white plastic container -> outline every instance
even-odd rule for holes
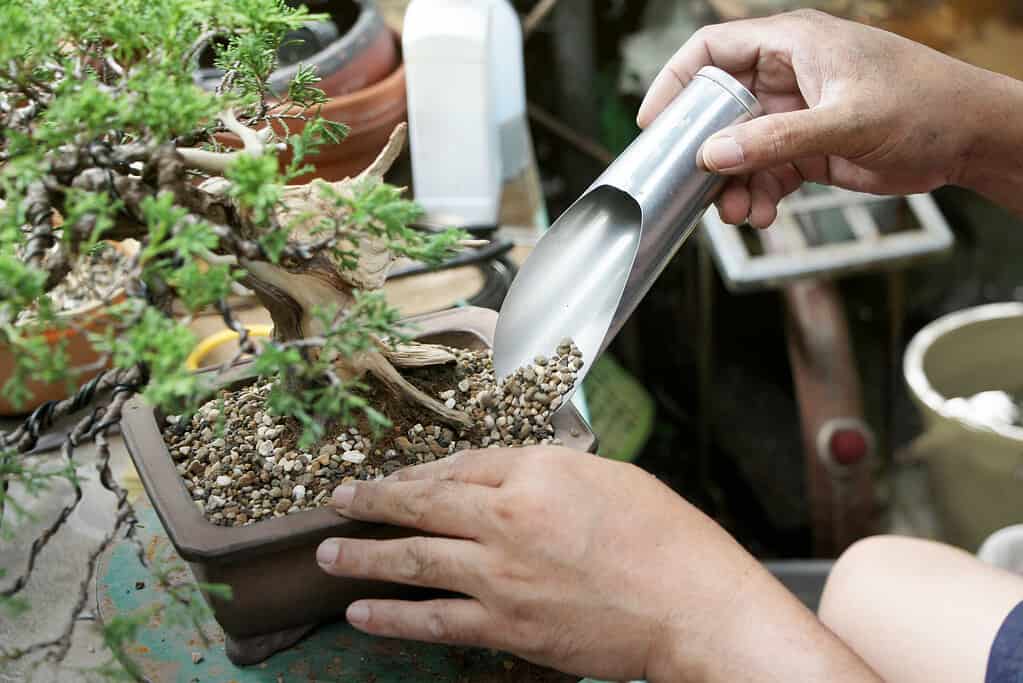
[[[509,0],[489,0],[492,13],[493,38],[492,53],[496,81],[499,86],[495,95],[495,111],[500,145],[502,176],[506,181],[520,174],[527,164],[532,146],[526,113],[526,96],[522,30],[520,18]]]
[[[415,200],[426,210],[428,219],[453,225],[497,225],[502,181],[502,167],[497,119],[497,89],[503,85],[497,82],[494,54],[495,24],[492,0],[412,0],[405,15],[402,40],[406,72],[410,142]]]

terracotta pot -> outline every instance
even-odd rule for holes
[[[104,312],[109,304],[105,302],[94,302],[78,308],[57,314],[58,318],[66,323],[66,327],[46,330],[42,333],[50,347],[56,349],[63,344],[67,355],[69,368],[80,368],[97,364],[103,355],[93,347],[88,338],[89,333],[100,333],[114,321]],[[0,393],[0,416],[16,416],[28,414],[47,401],[58,401],[67,398],[79,387],[110,366],[108,362],[105,366],[100,366],[73,375],[69,381],[46,382],[30,379],[25,384],[32,396],[23,404],[16,406]],[[14,373],[15,367],[14,351],[4,343],[0,348],[0,392]],[[118,290],[110,303],[119,303],[125,300],[124,290]],[[117,246],[122,252],[127,247]]]
[[[331,98],[356,92],[380,81],[393,72],[400,62],[399,51],[391,33],[374,3],[369,0],[349,1],[343,4],[356,5],[358,16],[343,37],[335,41],[310,59],[302,62],[316,67],[321,80],[317,85]],[[298,70],[298,64],[275,70],[270,83],[271,89],[278,94],[284,92]],[[337,1],[323,2],[323,8],[315,7],[313,11],[330,11]]]
[[[320,113],[323,118],[345,124],[350,127],[349,136],[339,144],[322,146],[318,154],[306,158],[305,163],[315,167],[315,171],[295,179],[292,184],[305,183],[316,177],[334,181],[354,176],[369,166],[383,148],[395,127],[406,120],[405,66],[401,64],[383,80],[355,92],[331,98],[323,104]],[[304,126],[303,121],[288,121],[287,128],[281,123],[274,124],[279,134],[290,134],[300,132]],[[225,145],[241,147],[240,141],[235,135],[219,134],[217,139]],[[287,151],[280,155],[282,170],[291,160],[291,153]],[[392,32],[391,39],[393,45],[398,46],[398,36]]]
[[[315,548],[326,537],[372,538],[377,539],[404,537],[419,533],[403,528],[343,519],[328,508],[309,510],[240,527],[217,526],[206,520],[185,488],[161,434],[162,417],[138,397],[127,404],[123,412],[122,427],[127,446],[145,488],[178,554],[189,563],[197,581],[231,585],[234,599],[226,601],[207,596],[215,617],[225,632],[227,656],[238,665],[257,663],[296,642],[318,624],[341,619],[350,602],[368,597],[391,598],[425,594],[406,586],[333,577],[323,573],[315,562]],[[472,349],[489,348],[498,315],[487,309],[461,308],[409,319],[415,321],[422,341]],[[556,436],[568,446],[581,451],[596,452],[596,438],[570,403],[553,418]]]
[[[351,93],[375,83],[392,73],[399,63],[398,49],[375,3],[371,0],[327,0],[305,3],[313,12],[330,14],[330,20],[293,32],[292,36],[315,48],[324,46],[307,56],[280,54],[280,58],[288,64],[275,70],[269,80],[270,90],[278,95],[284,93],[298,71],[299,63],[315,67],[322,80],[317,85],[330,97]],[[219,85],[224,72],[211,66],[212,49],[200,56],[200,63],[205,65],[196,72],[195,79],[200,87],[212,91]],[[305,53],[301,45],[294,48]],[[337,36],[339,30],[344,34]]]

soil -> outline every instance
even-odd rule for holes
[[[274,383],[262,379],[245,387],[224,390],[187,420],[171,415],[163,437],[191,496],[210,521],[218,525],[239,526],[325,505],[336,485],[352,480],[380,479],[401,468],[439,459],[458,451],[479,448],[558,444],[550,420],[575,382],[577,372],[582,368],[581,353],[570,340],[564,340],[552,357],[539,357],[503,381],[496,382],[490,352],[452,349],[456,363],[402,371],[406,379],[422,391],[473,417],[473,428],[460,432],[425,419],[419,409],[388,392],[382,385],[368,379],[366,396],[377,410],[387,416],[393,426],[375,434],[362,414],[352,425],[335,425],[318,445],[304,450],[298,447],[300,427],[294,419],[268,414],[264,405]]]

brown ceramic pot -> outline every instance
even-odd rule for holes
[[[177,552],[189,563],[197,581],[231,585],[234,598],[228,602],[208,596],[215,617],[225,631],[227,656],[237,664],[254,664],[296,642],[318,624],[340,619],[350,602],[369,597],[394,597],[422,595],[409,587],[329,576],[320,570],[314,558],[317,545],[327,537],[392,538],[413,535],[412,531],[397,527],[346,520],[328,508],[309,510],[240,527],[217,526],[209,522],[193,502],[180,477],[161,435],[162,417],[138,397],[127,404],[123,412],[122,427],[127,446],[145,488]],[[479,350],[490,347],[498,314],[486,309],[460,308],[410,319],[416,323],[420,341]],[[568,446],[581,451],[596,452],[596,438],[571,403],[554,416],[556,435]]]

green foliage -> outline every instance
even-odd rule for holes
[[[253,222],[259,225],[267,224],[280,201],[283,187],[279,184],[278,160],[270,155],[254,156],[246,153],[238,154],[224,175],[232,183],[230,193],[240,206],[251,212]]]
[[[154,405],[180,409],[192,405],[198,399],[201,385],[196,375],[186,370],[185,361],[195,345],[195,337],[186,326],[135,300],[112,306],[109,313],[125,324],[120,331],[108,327],[105,335],[93,335],[91,338],[96,348],[112,353],[115,366],[126,368],[142,365],[148,371],[149,379],[144,395]]]
[[[309,448],[324,436],[324,425],[336,419],[345,424],[352,424],[360,413],[365,416],[373,429],[391,426],[389,420],[370,405],[364,395],[365,385],[357,381],[345,381],[331,372],[338,357],[349,357],[373,348],[377,339],[389,336],[394,341],[403,339],[396,331],[397,311],[388,305],[381,293],[357,293],[353,305],[341,311],[334,307],[320,307],[315,312],[315,317],[326,331],[317,355],[306,359],[298,348],[271,346],[259,355],[254,364],[255,371],[265,377],[284,377],[289,381],[274,383],[268,401],[271,413],[295,417],[303,428],[299,442],[300,447]]]
[[[317,154],[321,146],[325,144],[338,144],[346,138],[350,129],[344,124],[320,118],[316,118],[308,123],[298,134],[288,136],[287,141],[293,156],[285,173],[285,178],[289,180],[313,171],[313,167],[302,164],[308,156]]]

